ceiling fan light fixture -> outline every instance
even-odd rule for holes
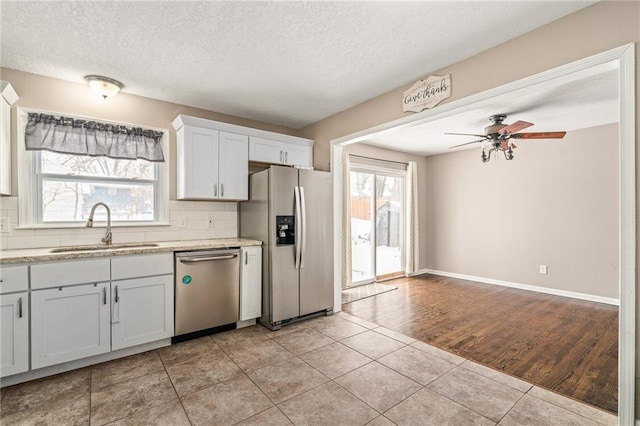
[[[114,79],[108,77],[97,75],[88,75],[84,77],[84,79],[93,91],[104,99],[114,96],[125,86],[122,83]]]
[[[518,146],[510,139],[561,139],[566,135],[566,131],[542,132],[534,132],[520,133],[521,131],[534,125],[533,123],[519,120],[511,124],[504,124],[503,122],[506,118],[506,114],[496,114],[489,117],[492,125],[485,127],[485,135],[464,133],[445,133],[445,135],[459,135],[479,137],[482,139],[451,146],[450,149],[457,148],[472,144],[481,143],[482,150],[481,157],[483,163],[489,162],[491,158],[492,153],[495,153],[495,158],[498,159],[498,153],[502,152],[506,160],[513,160],[514,156],[514,150]]]

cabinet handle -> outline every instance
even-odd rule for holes
[[[283,152],[281,149],[280,154],[280,162],[283,163]]]
[[[245,265],[249,264],[248,263],[248,252],[245,252]]]
[[[22,318],[23,316],[22,302],[22,298],[19,298],[18,301],[18,318]]]
[[[288,162],[288,152],[285,152],[285,164],[289,163]]]
[[[217,193],[217,184],[218,183],[214,184],[214,196],[216,196],[216,198],[218,194]]]
[[[115,289],[115,295],[114,302],[117,303],[119,302],[118,287],[116,284]]]
[[[0,283],[4,282],[3,281],[2,277],[1,279],[0,277]]]
[[[107,304],[107,300],[106,287],[103,287],[103,304],[105,305]]]

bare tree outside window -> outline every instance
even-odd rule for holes
[[[105,157],[97,157],[62,154],[42,150],[39,154],[39,175],[41,192],[40,196],[41,216],[43,222],[78,222],[85,221],[92,205],[96,202],[105,202],[111,207],[114,221],[152,221],[156,219],[155,204],[157,178],[156,163],[143,160],[114,159]],[[98,210],[95,220],[103,220],[105,213]]]

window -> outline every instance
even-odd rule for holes
[[[108,205],[111,211],[112,224],[134,225],[167,223],[168,193],[168,168],[165,162],[153,162],[142,159],[117,159],[101,156],[66,154],[44,150],[38,151],[26,151],[23,144],[19,144],[19,183],[20,227],[59,227],[83,225],[88,218],[92,206],[97,202],[102,202]],[[106,221],[106,209],[96,209],[94,217],[95,221]],[[24,114],[19,111],[19,118],[24,119]],[[17,128],[24,132],[24,125]]]
[[[63,154],[46,151],[34,152],[36,166],[36,190],[34,204],[37,208],[37,223],[74,222],[85,222],[93,205],[97,202],[104,202],[111,208],[112,221],[157,221],[158,177],[157,164],[144,160],[131,160]],[[96,211],[96,220],[106,220],[106,210],[100,209]]]

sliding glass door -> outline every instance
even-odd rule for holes
[[[405,173],[397,170],[387,170],[362,166],[352,166],[350,171],[351,223],[352,286],[364,284],[404,275],[404,261]]]

